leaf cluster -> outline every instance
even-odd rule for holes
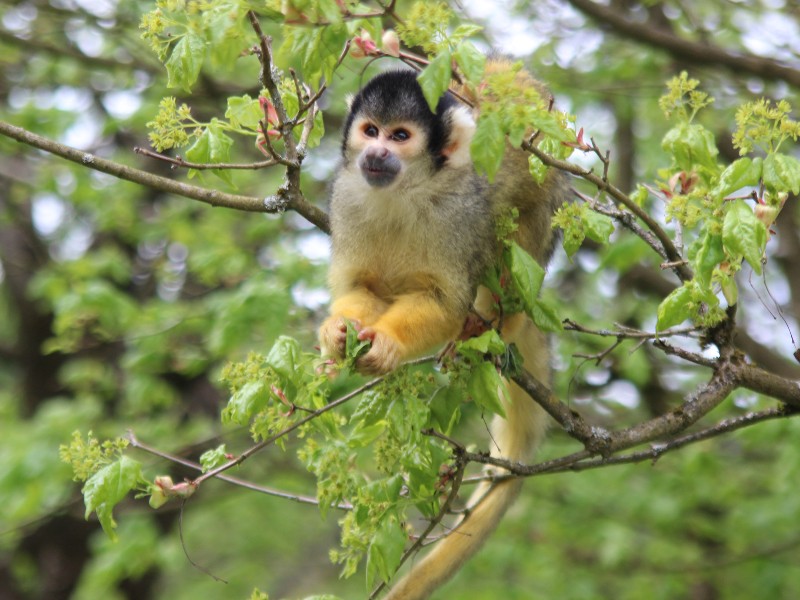
[[[697,90],[698,82],[683,73],[668,83],[668,94],[661,98],[660,106],[678,121],[662,139],[662,147],[672,159],[672,166],[661,174],[668,180],[662,184],[662,192],[667,200],[667,217],[677,222],[683,231],[696,230],[686,256],[695,276],[664,299],[658,310],[658,329],[664,329],[690,318],[703,326],[712,326],[724,317],[718,293],[722,293],[729,306],[737,303],[738,293],[735,275],[746,260],[756,274],[761,274],[769,228],[785,202],[788,192],[800,193],[800,160],[777,151],[785,140],[797,138],[797,124],[788,117],[790,106],[783,100],[773,107],[765,100],[744,104],[737,112],[737,130],[734,134],[734,143],[744,155],[758,147],[767,153],[764,158],[743,156],[724,168],[717,161],[718,151],[713,134],[701,124],[692,122],[699,110],[711,103],[707,95]],[[742,197],[731,196],[748,190],[749,194]],[[755,201],[754,208],[746,203],[748,197]]]
[[[60,459],[72,465],[75,480],[85,481],[82,491],[86,510],[85,515],[87,519],[95,511],[104,531],[113,539],[116,539],[116,523],[111,510],[133,490],[147,490],[149,486],[142,476],[140,463],[122,453],[128,445],[124,439],[108,440],[101,443],[89,432],[85,442],[80,432],[75,431],[69,445],[62,445],[59,451]]]

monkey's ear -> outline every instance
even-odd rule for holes
[[[355,97],[355,95],[351,93],[345,96],[345,99],[346,107],[348,111],[351,109],[353,101]]]
[[[447,159],[447,164],[453,168],[457,168],[465,166],[471,163],[470,150],[470,144],[476,128],[476,125],[470,109],[464,106],[459,106],[449,110],[446,117],[450,124],[450,132],[442,153]]]

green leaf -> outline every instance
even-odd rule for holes
[[[478,33],[483,30],[483,27],[472,23],[465,23],[457,26],[452,34],[452,38],[459,39],[470,37]]]
[[[372,587],[376,576],[380,577],[382,581],[388,582],[392,577],[399,566],[408,537],[404,529],[397,519],[384,516],[382,521],[369,547],[367,558],[367,576],[368,586]]]
[[[748,204],[742,200],[737,200],[729,204],[723,223],[722,242],[725,250],[735,261],[742,258],[746,259],[756,273],[761,275],[761,261],[766,243],[766,227],[756,216]]]
[[[543,331],[553,333],[563,331],[563,325],[561,317],[559,316],[557,308],[550,302],[542,299],[537,299],[533,304],[531,317],[538,328]]]
[[[332,23],[339,23],[342,19],[342,12],[338,5],[336,0],[318,0],[317,9],[326,20]]]
[[[315,114],[313,127],[308,138],[307,147],[312,148],[318,147],[325,133],[323,113],[320,109]],[[301,133],[296,133],[299,140],[300,134]]]
[[[693,171],[701,165],[715,172],[718,168],[715,157],[719,154],[714,137],[712,133],[700,125],[683,122],[667,132],[662,141],[662,147],[673,155],[676,163],[682,170],[689,172]]]
[[[460,417],[460,407],[463,401],[464,391],[456,386],[451,385],[440,388],[436,391],[431,399],[430,405],[431,415],[438,425],[440,431],[445,434],[449,434],[454,426],[458,421]]]
[[[728,305],[732,306],[736,304],[738,300],[738,288],[736,282],[735,277],[726,274],[721,277],[720,283],[721,289]]]
[[[794,194],[800,194],[800,161],[795,157],[782,154],[773,153],[768,155],[763,162],[763,173],[764,185],[771,191],[777,194],[783,192],[790,191]]]
[[[258,98],[252,99],[248,94],[240,97],[228,97],[228,106],[225,115],[233,127],[245,127],[250,129],[257,130],[259,125],[259,121],[264,118],[264,112],[261,108]]]
[[[225,444],[222,444],[214,449],[207,450],[201,455],[199,460],[202,466],[202,471],[206,472],[229,461]]]
[[[280,336],[275,343],[266,357],[266,361],[284,380],[297,383],[300,375],[300,367],[303,353],[298,341],[287,336]]]
[[[209,53],[213,66],[225,69],[231,69],[248,44],[243,26],[246,12],[239,7],[238,2],[215,3],[211,8],[203,10],[203,23],[209,44]]]
[[[371,444],[387,430],[387,422],[382,420],[371,425],[367,425],[363,422],[359,422],[348,437],[347,442],[349,446],[354,448],[365,447]]]
[[[544,269],[523,249],[515,242],[511,242],[504,250],[503,254],[506,265],[509,270],[514,287],[518,293],[528,315],[533,317],[534,309],[545,275]]]
[[[567,255],[570,259],[575,255],[582,245],[585,238],[584,228],[580,227],[575,227],[565,230],[562,242],[563,247]]]
[[[483,76],[485,68],[486,58],[485,54],[478,50],[471,42],[466,41],[459,44],[453,54],[453,57],[466,78],[468,82],[476,84],[480,82]]]
[[[506,383],[492,363],[484,360],[474,367],[467,384],[467,391],[478,406],[494,414],[498,414],[505,417],[505,413],[500,399],[501,395],[507,398],[508,392]]]
[[[528,157],[528,168],[529,172],[537,184],[541,184],[545,181],[548,171],[547,166],[538,157],[531,153]]]
[[[585,208],[582,211],[582,219],[586,236],[595,241],[601,243],[606,244],[614,230],[614,224],[611,218],[595,211],[585,205],[581,205]]]
[[[233,144],[233,140],[225,134],[219,125],[219,121],[213,120],[191,148],[186,151],[186,158],[193,162],[209,164],[222,163],[230,161],[230,151]]]
[[[86,508],[85,515],[86,520],[94,510],[96,513],[103,529],[110,538],[116,539],[116,523],[113,518],[112,510],[134,487],[141,478],[141,466],[139,462],[122,455],[119,459],[98,471],[86,481],[82,491]]]
[[[222,412],[222,422],[228,424],[232,423],[240,425],[245,425],[249,423],[251,418],[265,407],[269,399],[269,390],[264,380],[254,380],[245,384],[237,391],[231,397],[226,407]]]
[[[721,199],[730,194],[743,188],[757,185],[762,176],[762,160],[759,156],[752,160],[746,157],[734,161],[720,175],[719,180],[712,193],[717,199]]]
[[[168,74],[167,87],[180,87],[189,93],[193,84],[197,79],[205,56],[206,48],[204,39],[189,31],[175,44],[169,58],[165,64]]]
[[[679,324],[693,316],[692,293],[692,288],[690,283],[678,288],[669,294],[660,304],[657,311],[657,323],[656,327],[657,331],[662,331],[671,327]]]
[[[471,350],[477,352],[480,356],[487,354],[499,355],[505,351],[505,344],[497,331],[492,329],[483,333],[479,336],[470,338],[458,343],[459,352],[467,351]]]
[[[502,162],[505,149],[505,137],[502,130],[499,117],[494,113],[488,113],[480,116],[471,143],[471,155],[477,171],[485,174],[490,182],[492,182]]]
[[[299,58],[301,62],[304,79],[313,86],[317,85],[322,78],[329,81],[338,62],[338,50],[332,53],[331,48],[342,48],[347,39],[351,36],[346,25],[340,22],[322,27],[295,27],[288,29],[288,33],[284,38],[279,53],[280,60],[292,64]]]
[[[358,340],[358,331],[350,321],[346,321],[346,332],[345,357],[349,360],[354,361],[369,350],[371,346],[371,340]]]
[[[531,116],[531,123],[534,129],[544,134],[550,139],[560,142],[575,142],[575,134],[573,130],[563,125],[561,120],[557,117],[556,113],[545,108],[541,108],[533,112]],[[548,150],[543,144],[542,149]]]
[[[234,141],[222,131],[218,121],[214,119],[190,148],[186,152],[186,158],[192,162],[202,164],[213,164],[230,162],[230,152]],[[213,169],[212,172],[230,185],[233,185],[230,172],[223,169]]]
[[[690,248],[689,257],[695,272],[695,276],[698,282],[703,286],[709,286],[711,282],[711,277],[714,269],[727,258],[723,248],[722,236],[714,234],[707,229],[703,236]]]
[[[433,58],[425,69],[418,75],[418,81],[422,89],[425,98],[432,112],[435,112],[440,99],[448,89],[450,84],[452,75],[451,66],[452,57],[450,51],[443,51]]]

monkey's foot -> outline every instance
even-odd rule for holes
[[[360,373],[372,375],[382,375],[394,370],[398,367],[403,357],[402,347],[400,343],[389,334],[376,330],[371,327],[365,327],[359,331],[358,340],[371,340],[372,344],[368,352],[359,358],[355,363]]]

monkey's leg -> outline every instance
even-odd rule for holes
[[[454,338],[462,329],[464,318],[462,312],[444,304],[431,294],[423,291],[401,296],[379,318],[373,325],[362,328],[359,334],[359,339],[372,339],[372,345],[369,351],[359,359],[357,366],[361,372],[376,374],[386,373],[394,369],[403,361]]]
[[[376,296],[365,288],[356,288],[335,300],[330,309],[330,315],[323,323],[319,330],[319,337],[320,347],[323,355],[335,358],[342,358],[345,352],[346,334],[346,324],[349,320],[358,331],[374,323],[388,308],[388,303]]]

